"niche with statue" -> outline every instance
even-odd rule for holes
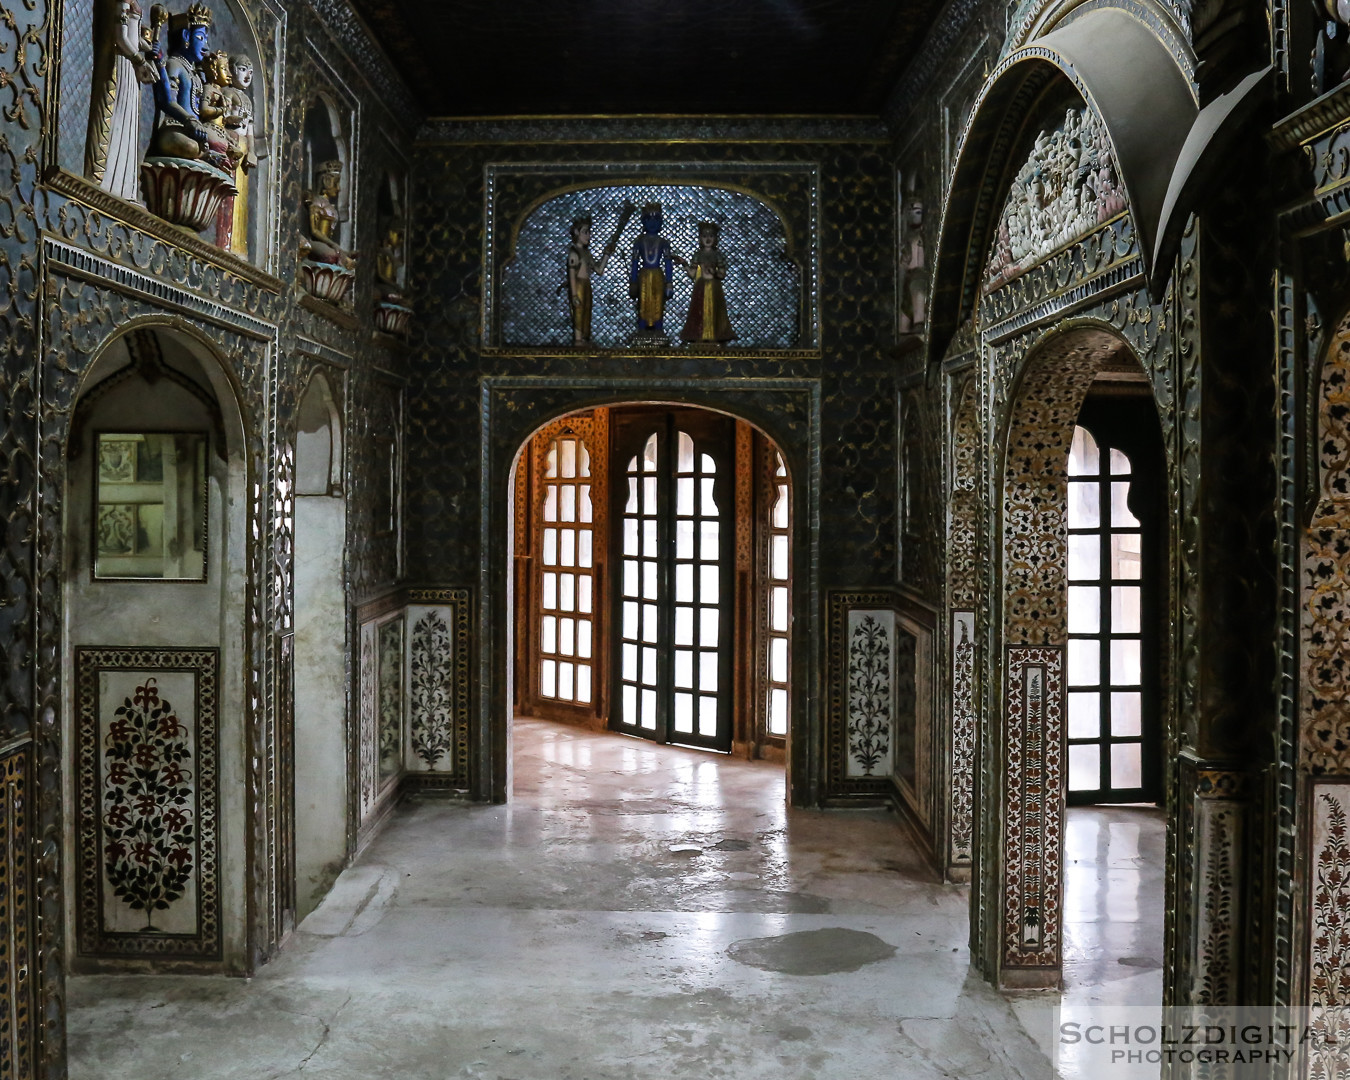
[[[305,292],[319,300],[338,306],[347,304],[355,277],[356,254],[352,249],[352,217],[350,203],[350,154],[339,112],[327,98],[320,96],[312,102],[306,114],[304,129],[305,171],[304,220],[298,253],[300,257],[298,279]]]
[[[406,179],[401,175],[386,171],[379,189],[377,214],[378,244],[375,260],[375,301],[374,322],[377,330],[398,337],[405,337],[409,329],[413,312],[405,294],[407,233],[406,198]]]

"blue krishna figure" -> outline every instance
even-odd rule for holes
[[[663,224],[662,208],[659,203],[652,202],[645,205],[641,213],[642,232],[632,245],[630,272],[630,297],[637,301],[637,329],[639,334],[657,336],[662,334],[666,301],[673,295],[673,262],[684,266],[685,260],[673,254],[669,241],[660,235]]]

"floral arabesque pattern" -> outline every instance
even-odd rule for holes
[[[865,777],[888,774],[891,748],[893,701],[893,644],[889,628],[871,613],[862,613],[852,628],[848,661],[848,733],[851,770]]]
[[[1350,785],[1325,785],[1314,789],[1313,824],[1314,853],[1311,911],[1308,1004],[1314,1008],[1312,1025],[1324,1039],[1333,1039],[1343,1047],[1350,1038],[1350,823],[1347,812]],[[1307,1075],[1310,1080],[1330,1080],[1343,1076],[1341,1055],[1321,1044],[1310,1051]]]
[[[104,870],[114,894],[134,910],[146,912],[146,930],[153,931],[152,912],[165,910],[184,896],[193,872],[196,841],[188,728],[179,720],[171,704],[160,696],[155,679],[150,678],[118,707],[104,744]]]
[[[414,622],[411,638],[410,660],[410,742],[414,752],[429,769],[435,769],[452,747],[453,735],[453,680],[450,625],[437,611],[429,610]]]

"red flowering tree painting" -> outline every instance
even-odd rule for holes
[[[146,931],[153,931],[153,912],[166,910],[185,893],[192,874],[195,845],[194,807],[188,731],[168,701],[161,698],[154,678],[148,678],[116,710],[104,741],[103,821],[105,874],[116,896],[137,911],[146,912]]]

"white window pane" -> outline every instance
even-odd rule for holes
[[[658,553],[658,522],[654,519],[648,519],[643,521],[643,555],[647,558],[655,558]]]
[[[1068,485],[1068,501],[1067,524],[1070,529],[1098,528],[1100,524],[1100,497],[1099,486],[1096,481],[1070,481]]]
[[[640,563],[633,559],[625,559],[623,565],[623,596],[628,597],[635,597],[639,595],[639,587],[638,583]]]
[[[787,580],[788,574],[788,537],[784,535],[774,535],[771,541],[771,565],[770,574],[773,579],[781,581]]]
[[[692,734],[694,729],[694,716],[693,695],[689,693],[675,693],[674,698],[674,727],[677,732],[683,734]]]
[[[675,609],[675,645],[680,646],[686,646],[694,644],[693,637],[693,631],[694,613],[691,607],[682,606]]]
[[[543,509],[543,520],[547,522],[553,522],[558,520],[558,487],[554,484],[546,485]]]
[[[676,565],[676,602],[681,603],[690,603],[694,601],[694,587],[693,566],[687,565]]]
[[[559,663],[558,682],[558,697],[564,699],[573,699],[574,665],[569,662]]]
[[[571,618],[561,618],[559,622],[559,647],[556,651],[564,656],[575,656],[575,620]]]
[[[559,564],[565,567],[574,567],[576,563],[576,533],[572,530],[560,530],[560,549]]]
[[[648,603],[643,605],[643,642],[655,644],[658,639],[658,610],[657,605]]]
[[[657,481],[655,477],[645,477],[644,485],[643,512],[648,516],[657,514]]]
[[[588,619],[577,620],[577,632],[576,655],[582,659],[590,659],[592,655],[592,622]]]
[[[788,644],[786,638],[776,637],[770,641],[770,679],[775,682],[786,683],[788,676]]]
[[[658,596],[658,586],[657,563],[653,560],[644,560],[643,565],[643,598],[647,600],[656,600]]]
[[[719,549],[720,527],[719,523],[715,521],[702,521],[701,526],[701,545],[700,558],[705,561],[716,562],[720,554]]]
[[[1069,476],[1097,476],[1100,466],[1100,459],[1098,445],[1090,433],[1084,427],[1076,426],[1074,430],[1069,455],[1068,472]]]
[[[718,516],[718,508],[714,496],[715,479],[710,478],[701,479],[702,491],[701,513],[706,516],[713,517]]]
[[[720,566],[715,565],[701,565],[700,597],[701,602],[711,604],[719,603]]]
[[[555,439],[551,444],[546,456],[545,476],[549,478],[558,477],[557,464],[558,444]]]
[[[1100,643],[1095,640],[1070,640],[1068,644],[1068,681],[1069,685],[1084,686],[1096,685],[1100,678]]]
[[[578,530],[577,537],[578,548],[577,559],[577,565],[584,568],[592,567],[593,551],[593,535],[590,529]]]
[[[687,477],[682,477],[676,480],[676,515],[692,515],[694,511],[694,491],[695,479]]]
[[[556,566],[558,562],[557,556],[558,536],[558,530],[554,528],[545,528],[543,539],[543,563],[547,566]]]
[[[717,699],[709,696],[699,696],[699,735],[703,737],[714,737],[717,733]]]
[[[552,572],[543,573],[542,607],[548,609],[557,609],[557,575]]]
[[[676,559],[694,559],[694,537],[695,525],[692,520],[680,519],[676,523]]]
[[[700,655],[700,666],[699,689],[708,692],[715,692],[718,688],[718,653],[711,651],[702,651]]]
[[[689,649],[676,649],[674,653],[674,684],[677,688],[688,689],[693,689],[693,651]]]
[[[769,702],[768,731],[771,735],[783,736],[787,734],[788,720],[787,692],[780,688],[775,688],[770,691]]]
[[[557,620],[555,616],[544,616],[541,620],[541,651],[547,653],[555,653],[557,642]]]
[[[623,607],[623,638],[630,640],[637,640],[639,633],[639,604],[632,602],[624,602]]]
[[[1130,483],[1126,482],[1112,482],[1111,487],[1111,525],[1115,528],[1140,528],[1140,521],[1129,511],[1128,502]]]
[[[636,682],[638,678],[638,646],[625,643],[622,647],[622,677],[624,681]]]
[[[541,695],[549,697],[556,697],[556,674],[557,668],[556,661],[547,659],[542,662],[541,669]]]
[[[638,702],[638,696],[636,688],[630,685],[624,685],[622,691],[622,721],[630,725],[636,725],[639,719],[637,710]]]
[[[579,520],[584,523],[590,523],[593,519],[593,512],[591,496],[591,487],[588,483],[580,487],[580,505]]]
[[[642,709],[641,726],[647,730],[655,730],[657,725],[657,706],[655,690],[643,689],[642,694]]]
[[[686,432],[680,431],[677,435],[677,472],[692,472],[694,460],[694,445],[692,439]]]
[[[562,478],[573,478],[576,474],[576,444],[574,439],[564,439],[559,442],[560,474]]]
[[[1117,737],[1136,737],[1142,735],[1142,721],[1141,694],[1137,692],[1113,692],[1110,696],[1111,715],[1110,720],[1111,735]]]
[[[644,686],[655,686],[657,669],[657,649],[645,645],[642,650],[642,676],[641,681]]]
[[[559,610],[567,612],[575,611],[575,575],[569,573],[559,574]]]
[[[1069,759],[1069,775],[1068,786],[1070,791],[1091,791],[1100,789],[1100,747],[1096,745],[1072,745],[1068,747]]]
[[[1101,567],[1101,543],[1098,535],[1070,535],[1068,539],[1068,576],[1070,580],[1096,580],[1100,577]]]
[[[1142,766],[1141,745],[1137,743],[1113,744],[1110,749],[1111,787],[1115,789],[1133,789],[1142,787]]]
[[[570,484],[560,488],[560,519],[564,522],[574,522],[576,518],[576,488]]]
[[[788,616],[787,589],[774,588],[771,595],[770,628],[776,632],[785,633],[788,629]]]
[[[582,477],[588,477],[591,475],[590,466],[590,454],[584,442],[579,443],[578,454],[579,452],[579,462],[578,475]]]
[[[637,482],[636,478],[630,477],[628,480],[628,489],[629,493],[624,512],[627,514],[636,514],[638,511]]]
[[[715,607],[702,607],[700,611],[700,644],[706,647],[715,647],[718,643],[719,617],[719,609]]]
[[[1111,572],[1114,579],[1137,580],[1141,579],[1141,563],[1142,535],[1137,533],[1113,534],[1110,539],[1111,549]]]
[[[778,485],[775,501],[771,513],[771,523],[773,528],[785,530],[788,526],[789,506],[788,493],[786,485]]]
[[[1072,692],[1068,694],[1069,701],[1068,738],[1073,739],[1098,738],[1100,734],[1100,695],[1095,692]]]
[[[578,584],[577,611],[583,614],[590,614],[592,610],[592,579],[590,574],[579,576]]]
[[[1110,451],[1110,471],[1113,476],[1128,475],[1131,473],[1131,467],[1129,459],[1121,450],[1113,448]]]
[[[639,555],[638,546],[638,521],[634,518],[625,518],[623,524],[623,554],[629,556],[635,556]]]
[[[1111,590],[1111,629],[1113,634],[1130,633],[1139,633],[1141,629],[1141,589],[1137,586],[1114,586]]]
[[[656,434],[652,434],[645,445],[643,453],[643,472],[655,472],[656,466],[658,451],[658,440]]]
[[[577,687],[576,700],[583,704],[589,704],[591,700],[591,683],[592,675],[590,665],[577,665]]]
[[[1100,628],[1101,589],[1095,586],[1069,586],[1068,591],[1068,633],[1097,633]]]
[[[1138,640],[1113,640],[1110,643],[1111,684],[1121,686],[1131,686],[1140,684],[1141,662],[1141,646]]]

